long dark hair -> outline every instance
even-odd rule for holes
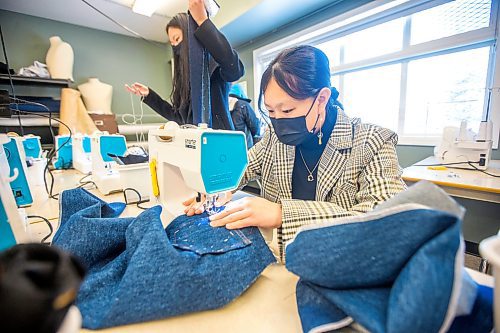
[[[181,45],[181,50],[179,54],[174,54],[173,58],[174,62],[173,89],[170,96],[171,101],[175,111],[185,110],[189,108],[190,104],[189,64],[188,59],[189,55],[187,38],[188,34],[188,15],[185,13],[177,13],[169,22],[166,27],[167,34],[170,27],[182,29],[183,39]]]
[[[332,94],[328,103],[328,108],[338,105],[343,108],[342,104],[336,100],[339,94],[335,88],[331,87],[330,78],[330,69],[329,60],[325,53],[319,49],[308,45],[302,45],[282,50],[275,59],[269,64],[264,73],[261,80],[259,99],[259,107],[262,111],[262,104],[263,95],[272,77],[277,83],[287,94],[296,99],[301,100],[316,96],[319,91],[325,87],[330,87]]]

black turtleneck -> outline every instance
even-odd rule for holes
[[[329,139],[335,125],[337,116],[337,107],[327,109],[325,121],[322,127],[322,131],[323,135],[322,139],[322,143],[320,146],[317,135],[308,140],[296,147],[294,165],[292,175],[292,199],[311,200],[315,200],[316,189],[317,185],[317,176],[319,165],[314,170],[312,174],[314,181],[308,181],[309,172],[303,162],[307,163],[307,167],[312,171],[320,159]]]

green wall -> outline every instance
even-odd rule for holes
[[[32,65],[35,60],[45,63],[46,53],[50,45],[48,40],[52,36],[57,35],[72,46],[74,53],[73,75],[75,82],[71,85],[72,89],[87,81],[89,77],[97,77],[102,82],[112,85],[113,89],[112,111],[118,115],[131,112],[131,106],[129,94],[123,88],[125,83],[141,82],[152,87],[165,98],[169,96],[171,89],[171,68],[169,62],[171,55],[171,49],[166,44],[156,43],[150,43],[140,39],[60,22],[12,12],[0,10],[0,18],[8,55],[10,66],[17,71],[22,67]],[[159,122],[163,119],[146,106],[144,120],[150,122]],[[53,91],[41,92],[47,95],[58,95],[58,91]],[[138,111],[138,98],[134,98],[134,105]],[[27,90],[20,87],[18,94],[23,93]],[[121,117],[117,115],[117,120],[121,123]]]

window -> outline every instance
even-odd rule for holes
[[[474,30],[482,28],[488,27],[490,19],[491,0],[458,0],[411,15],[411,22],[412,27],[411,38],[411,44],[413,45]]]
[[[323,50],[330,57],[333,62],[340,58],[342,52],[343,62],[349,63],[370,58],[384,54],[401,50],[403,45],[402,42],[402,34],[404,26],[404,20],[398,19],[381,24],[369,29],[362,30],[337,39],[320,44],[315,46]]]
[[[439,136],[442,132],[442,124],[459,127],[461,120],[465,119],[470,124],[474,124],[478,126],[483,117],[489,53],[489,47],[474,49],[411,61],[408,65],[406,107],[404,127],[403,133],[413,135],[434,135]]]
[[[346,110],[349,110],[349,114],[354,114],[359,117],[365,122],[374,123],[389,128],[397,128],[398,122],[399,96],[399,91],[401,71],[401,65],[391,65],[374,68],[368,70],[349,73],[344,75],[344,81],[343,90],[350,93],[343,94],[341,99]],[[380,84],[382,80],[385,84]]]
[[[458,0],[454,1],[432,0],[423,1],[401,0],[397,1],[379,1],[371,3],[300,33],[254,51],[255,76],[264,71],[263,63],[268,63],[281,49],[298,44],[311,44],[321,49],[328,55],[331,64],[332,82],[338,89],[347,114],[398,132],[400,144],[437,144],[444,126],[459,126],[461,120],[467,120],[470,128],[477,130],[480,121],[488,118],[494,122],[494,133],[498,133],[500,118],[500,91],[496,88],[500,83],[500,64],[496,65],[496,32],[498,0]]]

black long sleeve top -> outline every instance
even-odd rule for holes
[[[212,128],[219,129],[233,130],[234,126],[229,112],[228,99],[228,94],[230,87],[230,82],[236,81],[244,75],[244,67],[237,53],[231,46],[225,37],[208,18],[194,33],[199,42],[207,49],[211,56],[210,73],[210,89],[212,113]],[[150,88],[148,96],[145,97],[144,102],[160,115],[169,120],[177,122],[179,124],[193,123],[192,113],[191,115],[188,110],[175,111],[171,104],[160,97],[155,91]]]
[[[260,122],[255,113],[250,103],[244,100],[238,99],[233,108],[231,112],[231,116],[234,124],[235,130],[244,132],[246,136],[247,148],[250,149],[254,144],[254,137],[258,136],[260,131]]]

